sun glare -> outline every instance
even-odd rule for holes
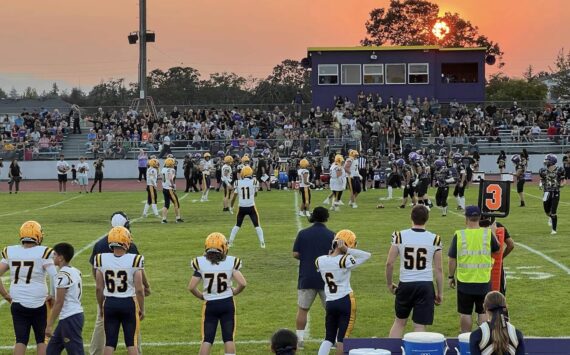
[[[445,22],[441,21],[437,21],[434,25],[432,29],[432,32],[437,39],[438,37],[438,40],[442,40],[448,33],[449,35],[450,29],[449,27]]]

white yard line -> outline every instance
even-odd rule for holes
[[[536,199],[543,200],[543,197],[531,194],[527,192],[524,192],[524,196],[525,195],[532,197]],[[562,201],[559,201],[559,204],[568,205],[570,205],[570,203]],[[518,196],[518,194],[515,189],[512,189],[512,192],[515,192]]]
[[[29,209],[2,214],[0,214],[0,217],[3,217],[10,216],[22,213],[26,213],[32,211],[42,210],[51,208],[56,207],[66,202],[80,198],[84,196],[85,195],[78,195],[80,196],[75,196],[61,201],[53,204],[33,209]]]

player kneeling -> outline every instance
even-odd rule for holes
[[[209,234],[205,241],[205,251],[204,255],[193,259],[191,263],[194,273],[190,281],[188,288],[191,293],[199,299],[204,300],[202,326],[202,342],[199,355],[209,355],[214,342],[217,328],[219,322],[221,326],[222,334],[226,355],[236,354],[234,339],[235,327],[235,305],[233,297],[243,291],[247,283],[240,270],[242,264],[239,258],[227,255],[228,249],[228,244],[224,235],[216,232]],[[203,292],[197,289],[199,282],[203,280]],[[232,278],[238,283],[237,287],[232,287]]]
[[[343,354],[343,341],[345,337],[349,337],[354,325],[356,310],[356,304],[350,284],[351,270],[363,263],[371,257],[370,253],[356,249],[356,236],[351,230],[341,230],[336,235],[332,245],[332,251],[330,255],[321,256],[316,259],[316,266],[322,277],[325,283],[326,305],[326,332],[325,339],[321,344],[318,355],[327,355],[336,341],[336,351],[337,355]]]

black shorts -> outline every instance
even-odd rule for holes
[[[67,182],[68,179],[67,174],[58,174],[58,182]]]
[[[351,192],[356,194],[361,192],[362,190],[361,180],[360,177],[349,177],[348,180],[348,185]]]
[[[557,209],[559,204],[560,196],[560,192],[558,191],[554,191],[550,192],[544,192],[549,194],[546,200],[547,201],[543,201],[543,205],[544,211],[546,214],[551,216],[557,214]]]
[[[293,182],[297,180],[298,176],[298,174],[297,170],[289,170],[288,173],[288,180],[289,182]]]
[[[478,295],[468,294],[457,291],[457,307],[458,313],[465,315],[472,315],[473,311],[473,307],[475,307],[475,312],[478,314],[484,314],[483,302],[484,304],[485,294]]]
[[[138,305],[134,298],[106,297],[103,304],[105,340],[105,345],[116,349],[118,341],[120,327],[122,326],[124,339],[126,347],[137,346],[137,342],[139,329],[139,310]]]
[[[407,198],[409,196],[411,198],[415,197],[414,196],[414,187],[407,185],[406,185],[403,192],[403,198]]]
[[[47,308],[45,304],[37,308],[27,308],[18,303],[11,303],[11,311],[16,339],[16,343],[28,345],[31,330],[33,328],[36,344],[44,343],[45,339],[45,330],[47,322]]]
[[[210,301],[206,301],[203,306],[202,333],[202,341],[212,344],[214,343],[218,322],[220,323],[223,342],[233,341],[234,339],[236,321],[235,317],[235,304],[232,296],[225,299]]]
[[[211,185],[211,180],[210,175],[208,175],[202,174],[202,180],[201,184],[206,186],[206,189],[209,189]]]
[[[356,315],[356,302],[352,293],[337,300],[326,302],[326,316],[325,325],[326,331],[325,340],[329,341],[334,344],[338,342],[342,343],[344,339],[349,337],[354,326]]]
[[[565,177],[566,179],[570,179],[570,167],[563,168],[565,169]]]
[[[46,354],[61,354],[65,348],[68,355],[84,355],[84,349],[82,335],[82,331],[84,323],[84,313],[79,313],[60,320],[47,346]]]
[[[524,189],[524,186],[525,182],[524,177],[517,179],[517,193],[522,193]]]
[[[400,282],[397,289],[395,301],[395,309],[396,317],[400,319],[407,319],[412,311],[413,310],[412,319],[414,323],[422,325],[433,325],[435,302],[435,294],[433,282],[429,281],[424,282]]]
[[[299,192],[301,196],[302,202],[302,204],[306,206],[311,204],[311,192],[309,187],[299,187]]]
[[[148,184],[146,189],[147,193],[147,204],[149,205],[156,204],[157,202],[157,194],[156,187],[149,185]]]
[[[237,227],[241,227],[245,216],[249,216],[255,228],[259,226],[259,217],[256,209],[254,205],[250,207],[239,207],[239,212],[238,210],[236,225]]]
[[[171,201],[177,209],[178,207],[179,209],[179,201],[177,196],[174,190],[172,189],[163,189],[164,205],[165,209],[169,209]]]
[[[456,185],[454,189],[453,196],[458,197],[462,197],[464,196],[465,186],[461,187],[458,186],[460,185]]]
[[[418,197],[420,197],[426,195],[428,191],[429,185],[429,179],[421,179],[418,183],[416,187],[416,192]]]
[[[400,176],[396,174],[391,173],[388,178],[387,185],[392,187],[395,188],[399,188],[401,185]]]
[[[436,193],[436,205],[442,207],[447,207],[447,202],[449,191],[449,187],[447,186],[443,187],[442,185],[442,187],[438,187]]]

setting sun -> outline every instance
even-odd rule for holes
[[[449,26],[444,22],[442,21],[437,21],[434,25],[432,31],[435,37],[441,40],[448,34],[449,34],[450,30]]]

